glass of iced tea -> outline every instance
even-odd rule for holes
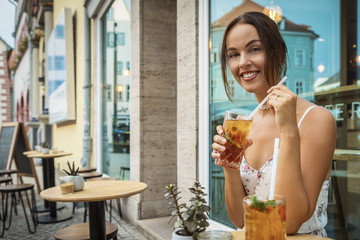
[[[286,240],[286,209],[285,198],[281,196],[275,195],[273,200],[268,200],[268,196],[254,195],[250,195],[243,199],[244,216],[245,224],[245,240],[263,240],[267,239]]]
[[[225,146],[226,150],[220,153],[220,159],[215,160],[215,164],[220,166],[233,168],[234,169],[240,169],[241,159],[240,153],[242,152],[249,134],[252,123],[252,119],[250,119],[245,115],[235,113],[228,111],[226,111],[224,120],[223,124],[224,132],[224,136],[227,140]]]

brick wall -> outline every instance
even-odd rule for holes
[[[0,122],[10,122],[11,120],[11,91],[12,83],[10,79],[10,74],[8,68],[7,56],[7,52],[6,51],[2,51],[1,53],[0,51]]]

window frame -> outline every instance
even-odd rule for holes
[[[206,189],[204,190],[208,195],[204,197],[208,203],[209,201],[209,164],[211,160],[210,158],[209,151],[210,144],[209,137],[210,126],[209,125],[209,115],[210,111],[209,106],[210,99],[209,98],[209,80],[210,54],[209,44],[210,38],[209,19],[210,5],[209,0],[200,0],[199,5],[198,22],[199,22],[198,45],[199,49],[198,54],[198,80],[199,85],[198,92],[199,100],[198,105],[199,112],[198,130],[199,128],[198,141],[198,177],[201,184]],[[209,219],[210,228],[228,231],[233,231],[235,230],[214,220]]]

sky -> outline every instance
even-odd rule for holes
[[[0,0],[0,36],[9,46],[14,47],[15,38],[12,35],[15,30],[15,6],[7,0]]]
[[[340,0],[273,0],[274,4],[280,6],[285,17],[296,24],[303,24],[311,26],[311,30],[315,32],[320,37],[314,41],[314,64],[315,70],[321,64],[325,66],[325,71],[321,73],[317,71],[314,72],[315,79],[322,77],[330,77],[339,71],[340,67],[340,4]],[[219,18],[233,8],[241,4],[243,0],[211,0],[211,22]],[[270,0],[252,0],[255,2],[263,6],[270,6]]]

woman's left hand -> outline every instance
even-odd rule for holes
[[[297,97],[295,93],[294,93],[284,85],[280,85],[278,86],[274,86],[269,89],[268,92],[270,95],[268,99],[268,104],[274,109],[277,125],[280,131],[288,129],[293,129],[295,125],[297,127],[296,109]]]

